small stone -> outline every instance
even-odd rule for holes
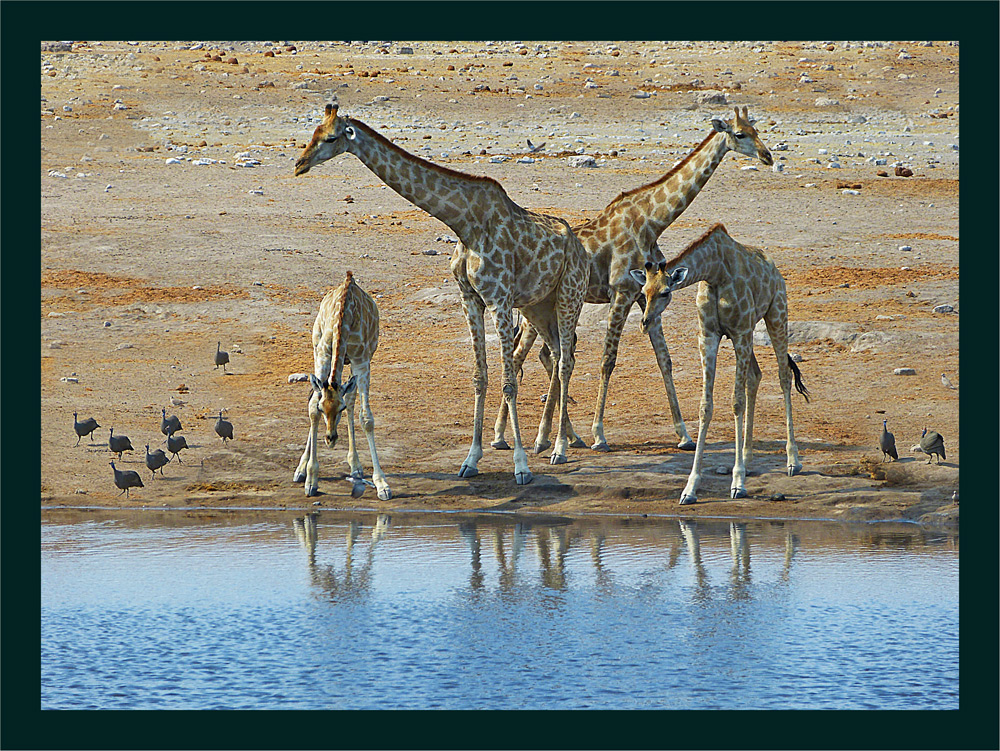
[[[857,195],[861,195],[861,192],[857,190],[851,189],[846,189],[841,192],[845,195],[851,195],[855,196]]]
[[[723,466],[717,466],[714,471],[716,475],[726,475],[730,473],[730,468]]]
[[[491,156],[489,160],[490,163],[502,163],[508,161],[510,157],[503,155],[498,155],[494,156]]]
[[[785,501],[786,499],[785,495],[781,493],[774,493],[769,496],[768,501]]]
[[[71,377],[64,377],[60,378],[61,383],[62,382],[71,383],[75,384],[79,382],[78,378],[70,376]]]
[[[755,165],[747,165],[741,167],[741,171],[759,171],[757,166]]]
[[[781,173],[784,171],[785,165],[780,163],[774,163],[772,166],[772,171],[776,173]]]
[[[898,250],[904,252],[908,252],[913,250],[912,246],[908,245],[903,245],[898,247]]]
[[[911,290],[905,293],[905,296],[910,298],[914,298],[917,296],[916,293]]]
[[[167,165],[180,164],[184,162],[184,160],[176,157],[170,157],[165,162]]]
[[[895,169],[895,175],[903,177],[911,177],[914,173],[908,168],[897,166]]]
[[[112,326],[112,325],[111,321],[104,321],[103,323],[103,327],[108,328]]]
[[[535,163],[535,159],[531,157],[519,157],[516,161],[521,164],[531,164]]]
[[[399,48],[398,54],[403,55],[413,55],[414,51],[412,47],[404,46]]]
[[[894,369],[893,374],[901,376],[907,376],[916,375],[915,369],[907,367],[903,367]]]
[[[638,99],[648,99],[652,95],[648,92],[639,90],[634,92],[633,92],[631,96]]]
[[[696,97],[696,102],[700,105],[723,105],[728,103],[728,98],[725,92],[714,90],[706,90],[698,93]]]
[[[954,312],[953,306],[946,304],[941,304],[933,308],[933,313],[949,313]]]
[[[439,251],[435,249],[426,249],[422,251],[423,256],[424,255],[431,256],[439,255]]]
[[[815,106],[820,107],[835,106],[839,106],[840,103],[839,100],[834,99],[825,97],[820,97],[815,100]]]
[[[134,348],[134,345],[130,343],[123,343],[115,346],[115,351],[119,351]]]
[[[87,494],[87,491],[83,489],[76,489],[73,493],[79,495],[83,495]]]
[[[585,155],[568,157],[567,161],[570,167],[578,168],[587,167],[596,167],[596,161],[593,156]]]

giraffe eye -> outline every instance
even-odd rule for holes
[[[740,132],[734,133],[734,135],[737,139],[742,139],[747,137],[747,134]]]

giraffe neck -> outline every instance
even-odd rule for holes
[[[683,213],[714,173],[729,149],[725,135],[713,131],[686,157],[659,180],[641,188],[635,194],[635,202],[645,219],[643,230],[652,245],[661,233]]]
[[[689,269],[683,284],[675,289],[681,289],[701,281],[705,281],[716,286],[726,279],[725,266],[727,244],[722,239],[727,237],[725,228],[720,224],[716,224],[700,238],[692,243],[687,248],[666,264],[665,272],[670,273],[679,266]]]
[[[504,190],[491,178],[469,175],[434,164],[411,154],[393,143],[366,124],[356,120],[351,120],[357,135],[347,148],[387,185],[404,198],[446,224],[461,238],[468,237],[482,211],[482,194],[487,191]]]
[[[320,370],[328,370],[317,374],[323,382],[338,386],[342,384],[342,377],[346,359],[346,352],[345,341],[347,336],[346,323],[349,317],[348,308],[351,304],[352,281],[350,276],[337,291],[334,304],[330,310],[324,333],[324,342],[322,362],[324,367]]]

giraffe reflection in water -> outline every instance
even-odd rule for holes
[[[298,541],[308,554],[308,569],[312,584],[332,600],[338,600],[370,592],[375,551],[379,542],[383,539],[391,523],[391,517],[386,514],[379,514],[371,533],[371,542],[364,557],[357,563],[354,558],[354,545],[360,535],[362,524],[355,520],[348,521],[345,544],[345,559],[339,574],[336,566],[331,564],[316,564],[316,548],[318,539],[317,526],[318,512],[293,519],[293,528]]]

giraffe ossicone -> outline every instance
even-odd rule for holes
[[[647,261],[644,272],[633,271],[635,282],[643,281],[645,308],[642,326],[645,331],[658,323],[661,314],[671,300],[673,292],[698,282],[697,303],[699,327],[698,341],[703,373],[703,387],[697,443],[692,468],[680,500],[681,506],[696,502],[708,427],[713,413],[713,396],[717,354],[721,338],[728,335],[737,354],[733,402],[735,425],[735,460],[732,474],[731,495],[733,499],[746,497],[746,467],[752,459],[754,410],[761,372],[753,351],[753,330],[758,320],[764,320],[776,356],[785,409],[787,469],[789,477],[797,474],[802,468],[793,432],[791,393],[793,376],[796,390],[809,400],[809,393],[802,382],[799,368],[787,353],[788,331],[787,297],[784,279],[773,262],[762,250],[742,245],[732,238],[721,223],[717,223],[670,261],[655,264]]]
[[[502,391],[514,432],[514,475],[518,485],[530,482],[532,477],[522,445],[516,412],[517,378],[513,360],[516,330],[512,312],[517,307],[542,336],[558,363],[549,393],[559,392],[560,414],[558,437],[549,461],[553,464],[567,462],[568,386],[574,363],[575,330],[588,282],[589,265],[586,252],[565,220],[527,210],[512,201],[499,183],[491,178],[470,175],[432,163],[407,152],[363,122],[339,115],[337,104],[327,104],[323,119],[295,165],[295,174],[300,176],[319,164],[344,152],[352,153],[389,187],[448,226],[459,238],[450,267],[459,287],[475,353],[475,400],[472,445],[458,475],[470,478],[478,473],[478,462],[483,455],[481,439],[487,382],[487,367],[484,313],[489,310],[500,339],[502,362]]]
[[[592,427],[593,450],[609,451],[604,431],[604,415],[610,379],[616,364],[621,333],[632,306],[637,303],[642,306],[641,282],[636,282],[629,272],[642,269],[647,261],[659,262],[665,259],[657,244],[657,238],[689,206],[730,151],[755,158],[765,165],[773,165],[773,158],[757,132],[745,106],[741,110],[735,106],[732,120],[712,119],[710,132],[685,158],[657,180],[621,193],[594,218],[573,229],[589,254],[590,279],[585,298],[587,303],[610,303],[601,367],[601,379]],[[696,448],[682,418],[672,376],[672,363],[659,320],[647,332],[666,391],[679,448],[689,450]],[[530,320],[522,322],[518,347],[515,353],[515,368],[520,369],[536,338]],[[502,404],[494,428],[494,448],[505,448],[506,407]],[[547,402],[535,446],[547,446],[552,405]],[[539,357],[551,377],[553,372],[549,353],[543,345]],[[569,432],[575,446],[586,446],[569,424]]]

